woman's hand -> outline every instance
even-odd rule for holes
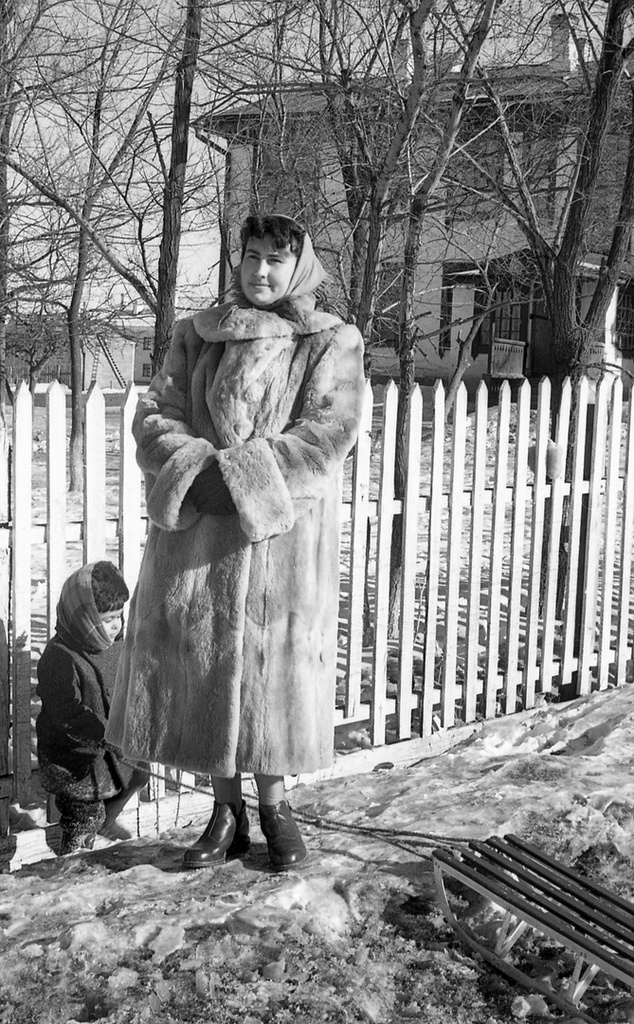
[[[234,514],[236,510],[231,494],[224,481],[219,465],[215,461],[211,466],[199,473],[189,489],[188,496],[199,513],[217,515],[221,516]]]

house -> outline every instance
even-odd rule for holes
[[[153,315],[148,311],[142,311],[139,300],[132,298],[126,301],[125,293],[121,292],[115,306],[104,301],[100,307],[101,319],[95,316],[83,342],[82,363],[82,390],[86,391],[95,382],[103,390],[123,390],[131,383],[141,387],[148,385],[154,373],[153,356],[155,327]],[[56,380],[70,387],[71,368],[65,319],[57,326],[58,342],[50,345],[51,353],[42,363],[42,356],[46,354],[38,337],[37,322],[31,329],[33,344],[28,344],[28,338],[19,347],[11,343],[11,334],[16,331],[16,324],[10,320],[7,325],[7,352],[5,366],[7,381],[12,386],[22,380],[43,384]],[[215,300],[215,293],[208,286],[197,290],[189,282],[179,293],[180,304],[177,316],[186,316]],[[200,246],[197,262],[201,263],[200,252],[207,256],[211,248],[207,246]],[[217,266],[217,245],[213,250]],[[195,276],[190,273],[190,282]]]
[[[412,319],[416,328],[415,373],[421,382],[452,378],[462,345],[472,328],[471,361],[463,379],[473,387],[481,378],[539,377],[553,373],[552,332],[525,233],[499,197],[503,189],[510,196],[515,185],[499,120],[485,84],[472,84],[459,144],[431,209],[426,213],[424,237],[417,260]],[[359,153],[354,134],[339,138],[341,104],[352,104],[366,131],[380,131],[381,118],[389,116],[391,87],[387,79],[375,78],[343,91],[341,81],[286,82],[258,95],[255,89],[240,102],[219,103],[195,122],[196,134],[225,156],[225,234],[221,265],[221,293],[236,262],[237,239],[229,234],[251,208],[277,209],[303,217],[334,283],[333,308],[346,316],[350,307],[354,212],[350,200],[359,184]],[[546,240],[553,240],[567,195],[579,139],[576,117],[582,102],[584,82],[579,63],[579,39],[574,47],[568,18],[556,13],[550,20],[547,56],[531,63],[499,65],[491,73],[497,96],[504,107],[512,143]],[[393,191],[377,289],[376,315],[368,342],[377,376],[397,375],[398,314],[406,222],[405,204],[399,204],[397,183]],[[581,313],[588,308],[614,214],[619,178],[626,158],[625,131],[618,121],[608,140],[602,191],[595,199],[592,229],[578,284],[578,300]],[[627,259],[605,321],[605,343],[596,346],[594,363],[623,369],[626,384],[634,370],[634,258]],[[437,89],[436,104],[447,104],[456,75],[450,71]],[[423,150],[430,130],[423,117],[412,156]]]
[[[127,330],[125,336],[117,333],[105,334],[91,338],[84,348],[82,366],[82,390],[86,391],[94,381],[103,390],[123,390],[128,384],[147,385],[152,376],[152,363],[151,358],[154,336],[152,328],[139,326]],[[65,346],[49,357],[43,364],[38,366],[33,375],[33,382],[42,384],[57,380],[65,386],[70,386],[71,374],[70,356]],[[28,360],[10,352],[6,356],[5,370],[8,383],[13,386],[22,380],[29,380],[30,370]]]

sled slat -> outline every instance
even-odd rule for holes
[[[459,851],[435,850],[433,856],[437,892],[446,918],[462,940],[496,966],[527,987],[536,989],[552,1002],[584,1020],[594,1022],[578,1005],[599,969],[634,989],[634,906],[595,883],[590,883],[528,843],[510,835],[503,838],[494,837],[484,842],[472,842]],[[524,974],[508,957],[515,942],[527,926],[545,935],[575,954],[576,962],[566,987],[556,990],[541,979]],[[445,886],[446,878],[452,878],[483,896],[506,912],[500,924],[494,948],[471,929],[466,928],[454,912]]]

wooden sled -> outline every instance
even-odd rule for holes
[[[446,918],[461,939],[490,963],[527,988],[537,990],[548,1000],[577,1017],[594,1024],[595,1019],[579,1008],[580,1000],[597,973],[601,971],[634,989],[634,905],[552,860],[537,848],[511,835],[482,842],[472,842],[460,852],[438,849],[433,852],[434,872],[439,900]],[[556,991],[544,981],[525,974],[508,960],[512,947],[527,928],[533,928],[576,954],[575,967],[565,989]],[[450,907],[445,886],[445,876],[452,877],[506,910],[497,934],[494,950],[488,947],[464,924],[460,922]]]

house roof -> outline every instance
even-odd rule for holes
[[[247,127],[261,118],[263,111],[268,108],[272,113],[279,109],[287,116],[317,115],[326,110],[328,95],[337,96],[342,94],[344,85],[339,81],[288,82],[272,86],[252,84],[214,102],[212,107],[192,123],[197,136],[205,138],[211,134],[231,139],[243,127]],[[526,103],[536,101],[560,100],[581,91],[582,79],[580,72],[563,72],[546,63],[497,69],[487,77],[503,101]],[[372,95],[382,95],[390,84],[386,78],[375,78],[348,83],[345,91],[371,99]],[[442,81],[432,83],[439,103],[448,102],[461,77],[452,69]],[[469,94],[474,104],[488,102],[485,86],[475,81],[469,85]]]
[[[529,248],[524,247],[513,252],[490,258],[487,262],[487,269],[493,278],[512,280],[514,267],[516,275],[521,265],[534,262]],[[480,279],[482,272],[482,266],[476,261],[468,260],[444,261],[445,274],[457,284],[461,282],[467,283]],[[599,252],[587,252],[581,264],[581,276],[591,280],[595,279],[606,256]],[[631,281],[634,277],[634,254],[626,256],[621,266],[619,277],[621,283]]]

